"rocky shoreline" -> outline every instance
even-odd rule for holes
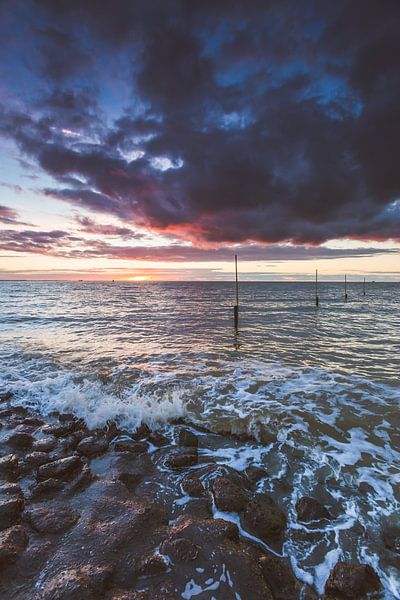
[[[103,430],[89,431],[84,422],[71,415],[54,413],[45,419],[13,404],[11,392],[0,395],[0,598],[6,600],[168,600],[176,599],[223,600],[339,600],[381,597],[381,584],[375,571],[368,565],[339,562],[332,569],[322,597],[309,587],[295,579],[288,561],[280,556],[286,528],[286,516],[270,496],[259,491],[259,484],[269,474],[258,466],[250,466],[243,472],[207,461],[201,452],[202,441],[207,434],[183,423],[177,423],[164,434],[142,425],[133,435],[119,430],[113,425]],[[330,520],[330,512],[313,497],[300,498],[296,508],[299,522]]]

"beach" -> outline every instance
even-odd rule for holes
[[[321,285],[319,309],[314,306],[311,284],[242,284],[239,330],[233,329],[229,284],[147,284],[2,282],[1,287],[1,455],[4,565],[0,596],[9,599],[110,599],[191,598],[208,599],[365,598],[399,598],[399,488],[397,344],[398,304],[395,284],[370,286],[365,300],[359,283],[349,287],[349,301],[343,302],[341,284]]]

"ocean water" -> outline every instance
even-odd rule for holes
[[[322,591],[330,569],[339,559],[368,562],[377,570],[383,582],[385,599],[400,598],[400,556],[385,545],[385,535],[400,527],[400,284],[367,283],[365,298],[360,283],[348,284],[348,299],[345,303],[342,283],[320,283],[320,308],[314,306],[314,286],[310,283],[243,283],[240,287],[240,322],[238,332],[233,327],[234,288],[230,283],[182,283],[4,282],[0,282],[0,389],[14,391],[14,402],[48,413],[56,409],[82,416],[91,428],[113,421],[132,431],[142,420],[154,427],[167,428],[170,421],[182,416],[217,433],[235,434],[250,438],[203,436],[202,457],[241,470],[252,464],[265,466],[270,476],[260,483],[260,489],[272,494],[288,515],[289,531],[283,549],[299,578]],[[329,506],[335,518],[325,526],[297,523],[294,506],[298,498],[304,494],[317,496]]]

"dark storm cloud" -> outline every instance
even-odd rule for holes
[[[333,238],[400,239],[400,173],[397,148],[400,137],[400,72],[398,68],[400,17],[400,3],[396,0],[282,1],[244,2],[124,1],[95,3],[88,0],[54,2],[38,0],[16,10],[11,2],[3,4],[9,23],[27,33],[19,51],[25,60],[29,48],[36,48],[31,67],[33,108],[28,112],[9,106],[0,123],[3,134],[14,138],[24,156],[34,161],[57,182],[44,193],[72,204],[199,243],[291,242],[316,245]]]

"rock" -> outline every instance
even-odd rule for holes
[[[52,508],[46,508],[38,507],[29,510],[24,513],[25,520],[38,532],[42,534],[48,534],[64,532],[76,524],[79,518],[79,512],[64,507]]]
[[[74,432],[77,429],[78,425],[76,422],[68,422],[61,424],[47,424],[42,427],[41,430],[44,435],[47,436],[63,437]]]
[[[16,449],[21,450],[27,449],[31,447],[33,442],[33,438],[30,434],[26,432],[21,430],[19,431],[15,430],[6,440],[9,445]]]
[[[158,432],[151,432],[149,436],[148,437],[148,441],[155,446],[159,447],[170,444],[169,443],[169,439],[165,436]]]
[[[275,600],[291,600],[296,597],[296,581],[292,572],[285,562],[271,554],[260,557],[259,563],[264,578],[272,592]]]
[[[256,484],[260,480],[269,476],[267,471],[261,467],[253,466],[249,466],[244,472],[244,473],[252,485]]]
[[[306,522],[315,521],[323,519],[330,519],[332,518],[328,510],[321,504],[315,499],[310,497],[301,497],[296,504],[296,508],[298,520],[302,522]]]
[[[278,539],[283,532],[286,526],[286,517],[279,507],[275,504],[271,497],[266,494],[256,494],[246,507],[243,517],[243,523],[245,528],[250,532],[266,542]]]
[[[13,396],[13,393],[9,391],[0,394],[0,402],[7,402],[11,400]]]
[[[26,455],[23,465],[24,468],[29,470],[35,468],[44,464],[48,462],[49,458],[47,453],[45,452],[34,451]]]
[[[4,479],[9,480],[14,480],[18,477],[20,470],[17,457],[13,454],[9,454],[0,458],[0,478],[4,480]]]
[[[143,423],[136,429],[136,430],[132,435],[131,433],[132,438],[136,440],[140,440],[146,438],[150,435],[151,431],[147,424]]]
[[[121,591],[113,593],[110,597],[110,600],[150,600],[148,593],[143,591]]]
[[[165,558],[158,554],[154,554],[145,557],[141,560],[138,566],[137,571],[138,575],[146,577],[158,574],[163,573],[168,569],[168,564]]]
[[[205,489],[203,485],[199,479],[195,477],[191,476],[187,476],[182,480],[181,485],[183,492],[192,497],[197,497],[197,498],[205,496]]]
[[[248,501],[247,494],[235,483],[231,481],[228,477],[220,476],[215,479],[212,483],[212,488],[215,504],[217,508],[223,511],[234,512],[239,512],[244,509]]]
[[[385,547],[392,552],[400,554],[400,527],[393,527],[385,531],[384,531],[382,536]]]
[[[13,409],[14,414],[22,416],[24,416],[28,414],[28,410],[24,407],[20,406],[14,406]]]
[[[0,485],[0,495],[5,495],[18,496],[22,498],[23,499],[24,498],[23,493],[20,486],[18,484],[14,483],[7,483]]]
[[[197,448],[198,446],[198,440],[197,436],[187,429],[180,429],[178,435],[178,445],[182,447],[190,447]]]
[[[74,414],[70,413],[60,413],[58,416],[59,422],[62,423],[74,422],[77,420]]]
[[[170,557],[173,561],[180,562],[188,562],[194,560],[198,557],[199,551],[199,547],[193,543],[188,539],[183,537],[179,537],[171,540],[166,540],[161,547],[161,552],[166,555]]]
[[[381,586],[380,579],[374,570],[370,565],[353,563],[338,562],[332,570],[325,585],[325,593],[328,598],[339,598],[355,600],[363,598],[368,593],[379,590]]]
[[[33,501],[41,500],[49,496],[53,497],[56,493],[63,489],[64,485],[62,481],[53,478],[49,478],[30,487],[26,500]]]
[[[119,475],[118,479],[125,485],[130,492],[133,492],[139,483],[142,479],[143,478],[141,474],[137,473],[132,473],[124,472]]]
[[[4,409],[0,411],[0,418],[3,419],[4,419],[13,415],[13,411],[10,409]]]
[[[120,452],[130,452],[135,454],[139,454],[147,452],[148,448],[148,444],[145,442],[139,442],[132,440],[120,440],[115,443],[114,446],[115,451]]]
[[[57,447],[58,442],[56,438],[54,436],[50,437],[47,437],[38,439],[33,442],[32,449],[33,451],[44,452],[49,452],[53,450]]]
[[[76,456],[70,456],[68,457],[59,459],[43,465],[38,468],[37,476],[39,480],[45,480],[51,478],[66,480],[70,479],[76,475],[78,471],[82,469],[82,461]]]
[[[23,499],[20,494],[14,495],[6,492],[0,495],[0,530],[4,530],[17,523],[23,510],[24,504]]]
[[[28,542],[28,537],[22,526],[14,526],[0,533],[0,564],[2,565],[15,562],[25,549]]]
[[[91,458],[104,453],[108,448],[108,443],[105,439],[97,438],[93,436],[89,437],[85,437],[78,443],[77,448],[78,453],[90,458]]]
[[[180,514],[186,514],[198,517],[205,518],[209,518],[212,514],[212,505],[210,497],[205,497],[203,498],[193,498],[189,501],[179,506],[180,505],[175,506],[175,510]]]
[[[40,599],[45,600],[98,600],[102,595],[105,585],[111,574],[111,570],[107,567],[88,564],[86,565],[80,565],[75,568],[70,568],[64,569],[59,572],[46,581],[42,587]]]
[[[174,452],[169,455],[165,461],[165,465],[173,469],[178,469],[189,466],[194,465],[198,463],[198,455],[196,449],[193,448],[191,451],[184,451]]]

